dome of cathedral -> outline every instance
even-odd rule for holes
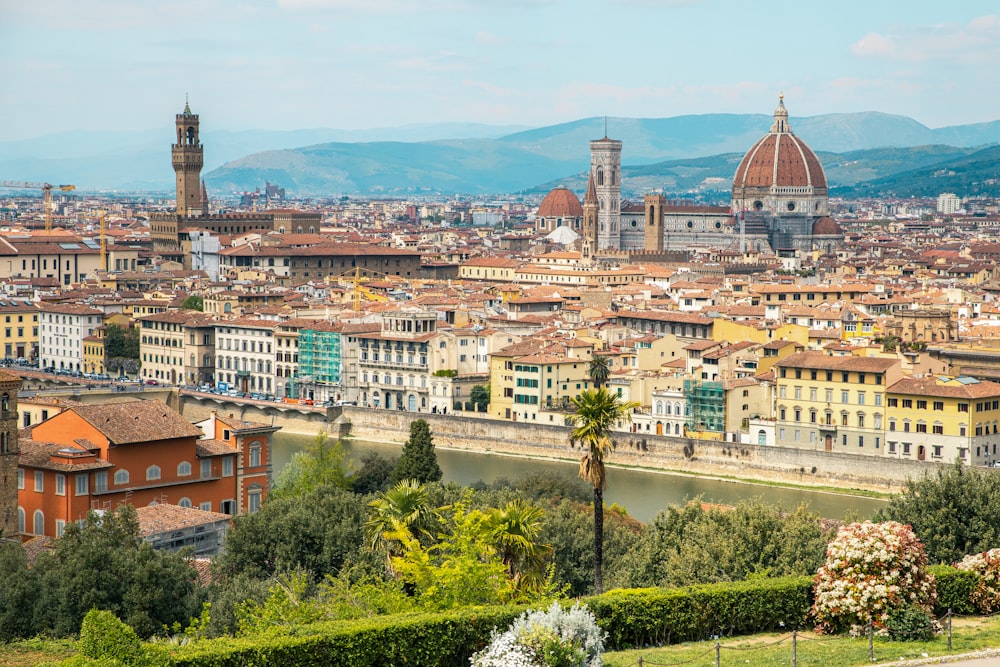
[[[743,157],[735,174],[733,185],[734,191],[745,188],[782,188],[789,187],[800,188],[827,189],[827,183],[823,169],[817,157],[805,143],[791,132],[788,122],[788,113],[781,99],[774,115],[774,121],[769,133],[759,140]]]
[[[582,206],[576,195],[564,186],[559,186],[549,192],[540,204],[537,215],[541,218],[559,217],[566,218],[574,218],[583,216]]]
[[[812,228],[812,236],[843,236],[843,230],[833,218],[828,216],[824,216],[816,220]]]

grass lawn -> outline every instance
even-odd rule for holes
[[[891,642],[875,638],[874,649],[876,663],[884,663],[906,659],[964,653],[991,647],[1000,647],[1000,617],[953,619],[952,651],[948,651],[945,632],[929,642]],[[797,645],[797,664],[802,666],[847,667],[870,665],[867,639],[856,639],[816,635],[810,632],[799,633]],[[687,667],[715,667],[715,642],[707,641],[666,647],[605,653],[604,664],[609,667],[633,667],[639,665],[640,656],[644,667],[660,667],[683,664]],[[754,667],[792,664],[792,643],[790,633],[728,638],[721,640],[720,665],[747,665]]]
[[[7,666],[27,667],[37,665],[44,662],[57,662],[77,654],[74,640],[66,639],[31,639],[7,644],[0,643],[0,665]]]

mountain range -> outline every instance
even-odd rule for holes
[[[466,124],[421,125],[353,131],[322,129],[292,131],[209,131],[203,118],[202,134],[206,160],[205,179],[212,196],[261,188],[267,180],[298,196],[356,194],[409,195],[422,194],[480,194],[547,191],[553,184],[564,184],[582,193],[589,162],[589,141],[607,134],[623,141],[623,190],[638,193],[657,189],[673,194],[727,190],[740,157],[771,125],[767,115],[710,114],[655,118],[591,118],[533,129]],[[792,129],[816,151],[824,166],[834,194],[937,194],[942,188],[962,194],[993,191],[999,149],[989,147],[1000,142],[1000,121],[931,129],[909,117],[872,112],[791,118]],[[173,191],[173,175],[169,162],[171,129],[141,132],[67,132],[30,140],[0,142],[0,179],[33,180],[75,184],[82,190]]]

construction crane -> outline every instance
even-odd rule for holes
[[[45,230],[47,234],[51,233],[52,227],[52,207],[51,194],[53,189],[57,189],[63,192],[68,192],[76,189],[76,185],[54,185],[47,183],[12,181],[0,181],[0,187],[8,188],[27,189],[40,189],[43,191],[44,203],[44,208]]]
[[[107,272],[108,266],[108,261],[106,239],[106,210],[95,211],[99,216],[99,228],[100,260],[100,268],[102,272]]]

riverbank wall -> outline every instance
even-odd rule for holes
[[[946,464],[761,445],[749,445],[675,437],[619,433],[615,437],[617,447],[608,464],[750,480],[895,493],[900,490],[907,479],[917,478]],[[181,395],[181,413],[190,420],[204,419],[213,411],[240,419],[279,425],[286,433],[311,435],[323,428],[333,435],[349,436],[361,440],[402,444],[408,439],[410,422],[420,417],[428,421],[437,446],[461,450],[536,458],[577,460],[582,452],[569,446],[568,428],[562,425],[533,424],[492,420],[483,416],[427,414],[346,406],[324,410],[280,404],[247,403],[216,397],[211,399]],[[525,471],[530,470],[530,462],[525,462]]]

